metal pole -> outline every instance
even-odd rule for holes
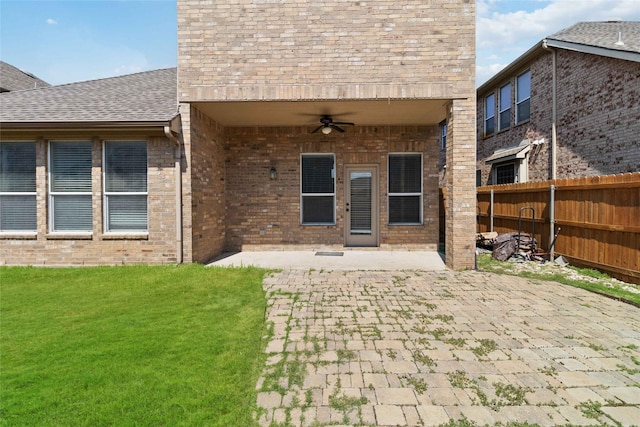
[[[553,255],[555,240],[554,236],[555,234],[555,186],[551,184],[550,189],[550,205],[549,209],[550,219],[550,238],[549,257],[549,261],[552,262],[554,261],[554,255]]]
[[[490,230],[488,231],[493,232],[494,230],[494,191],[492,188],[490,191]]]

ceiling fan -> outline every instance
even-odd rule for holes
[[[354,126],[355,124],[351,122],[334,122],[330,115],[323,115],[320,120],[321,125],[314,129],[311,133],[315,133],[320,130],[321,130],[323,134],[327,134],[331,133],[332,129],[334,129],[344,134],[345,130],[339,126]]]

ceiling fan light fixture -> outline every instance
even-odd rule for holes
[[[331,133],[332,129],[330,126],[325,126],[327,127],[323,127],[321,130],[323,134],[327,135]]]

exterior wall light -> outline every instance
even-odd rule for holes
[[[275,167],[273,166],[270,168],[269,175],[270,180],[274,180],[277,179],[277,171]]]

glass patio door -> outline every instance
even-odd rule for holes
[[[372,166],[346,166],[345,222],[346,246],[378,246],[378,217],[377,186],[378,180],[377,168]]]

